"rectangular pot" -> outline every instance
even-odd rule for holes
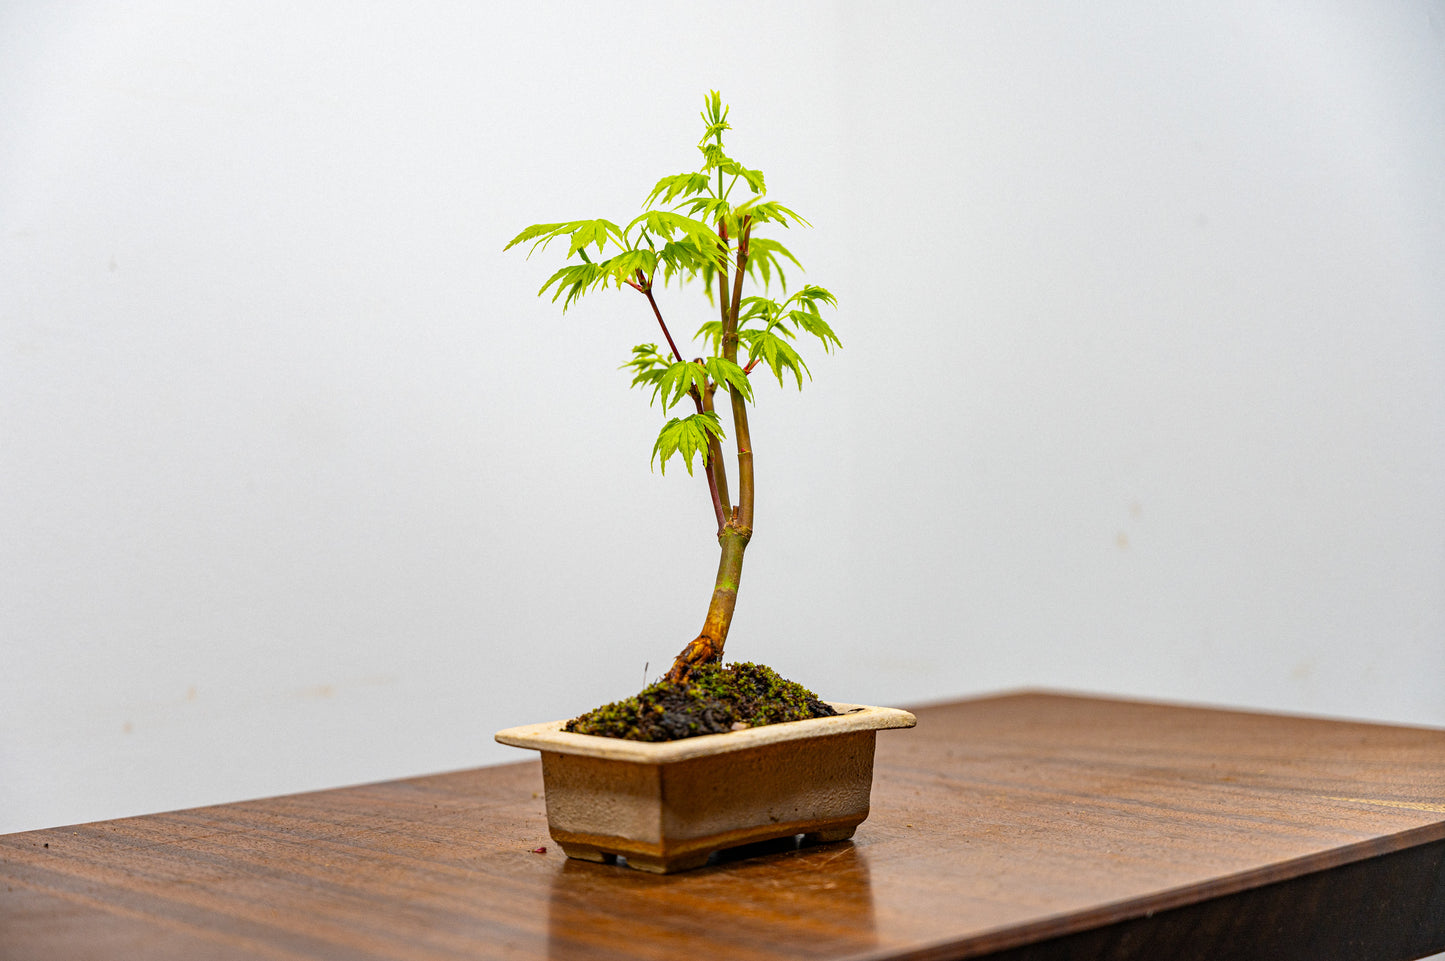
[[[896,709],[833,703],[840,715],[665,742],[640,742],[565,732],[563,720],[499,731],[497,742],[541,751],[550,834],[569,857],[608,862],[622,855],[633,868],[666,874],[703,865],[714,851],[754,842],[802,834],[810,842],[846,840],[868,815],[876,732],[881,729],[913,727],[914,715]]]

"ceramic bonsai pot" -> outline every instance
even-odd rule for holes
[[[494,735],[500,743],[541,751],[550,835],[570,858],[611,862],[621,855],[632,868],[667,874],[702,866],[713,852],[734,846],[801,834],[808,843],[848,839],[868,816],[877,730],[913,727],[915,716],[898,709],[832,703],[839,716],[790,722],[665,742],[641,742],[565,732],[561,721],[507,729]]]

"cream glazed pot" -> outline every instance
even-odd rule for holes
[[[656,873],[670,873],[703,866],[713,852],[739,845],[802,834],[806,844],[849,839],[869,813],[876,731],[915,726],[916,717],[904,710],[832,702],[838,715],[663,742],[643,742],[565,732],[563,720],[507,729],[494,735],[499,743],[541,751],[549,832],[570,858],[611,862],[621,855],[631,867]]]

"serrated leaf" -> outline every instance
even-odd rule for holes
[[[764,290],[771,289],[772,275],[776,270],[779,278],[780,287],[786,287],[786,277],[771,255],[764,254],[756,257],[750,255],[747,262],[747,273],[756,281],[760,278]]]
[[[706,370],[694,361],[679,361],[668,366],[656,383],[656,396],[661,402],[662,409],[666,411],[695,387],[700,390],[705,389],[707,374]]]
[[[715,283],[720,271],[719,265],[716,259],[716,251],[713,251],[713,259],[706,259],[698,269],[697,274],[709,305],[714,305]]]
[[[684,236],[698,249],[715,247],[721,244],[721,239],[709,224],[675,211],[659,210],[648,210],[633,220],[628,226],[627,233],[635,226],[641,225],[644,230],[670,241],[678,234]]]
[[[779,262],[779,256],[785,257],[801,269],[802,265],[792,253],[782,244],[770,238],[755,237],[750,238],[747,271],[756,279],[761,278],[765,290],[770,288],[773,273],[777,274],[780,288],[786,289],[787,284],[786,276]]]
[[[812,226],[809,222],[794,211],[774,201],[767,201],[760,198],[754,199],[738,206],[735,212],[737,216],[751,216],[756,223],[771,222],[787,227],[794,223],[804,226]]]
[[[768,298],[760,296],[750,296],[743,299],[740,304],[739,328],[744,327],[755,321],[762,321],[762,327],[770,326],[781,309],[777,302]]]
[[[621,228],[607,220],[582,220],[567,222],[532,225],[521,232],[503,250],[508,250],[513,246],[528,240],[535,241],[528,253],[529,257],[539,249],[543,249],[556,239],[565,236],[570,238],[567,258],[591,244],[596,244],[600,254],[609,239],[625,250],[627,246],[623,239]]]
[[[784,245],[774,239],[753,236],[749,241],[749,257],[757,256],[761,253],[765,253],[775,257],[780,254],[785,257],[801,270],[803,265]]]
[[[658,352],[657,344],[639,344],[632,348],[632,358],[618,369],[631,369],[635,375],[629,387],[646,386],[653,386],[655,394],[657,382],[662,376],[668,365],[668,361]]]
[[[509,242],[504,248],[504,252],[521,243],[546,235],[553,235],[561,228],[566,225],[562,223],[553,223],[549,224],[538,224],[527,227]]]
[[[606,242],[613,239],[620,247],[625,246],[622,240],[622,229],[610,221],[599,219],[577,222],[565,226],[571,228],[569,232],[571,236],[569,242],[568,257],[594,243],[600,255],[603,251]]]
[[[548,288],[556,286],[552,299],[553,303],[565,295],[563,302],[563,313],[576,300],[600,284],[604,283],[610,275],[597,264],[591,263],[566,265],[551,276],[538,291],[539,296],[545,293]]]
[[[760,358],[768,365],[781,386],[783,382],[783,371],[789,371],[796,377],[797,387],[801,390],[804,373],[811,379],[811,373],[795,349],[773,329],[749,329],[738,331],[739,340],[748,347],[749,362]],[[788,331],[778,328],[785,336]]]
[[[719,320],[706,322],[700,326],[694,336],[696,338],[703,338],[710,345],[712,352],[716,353],[720,348],[721,340],[723,333],[723,323]]]
[[[794,300],[811,304],[816,313],[816,303],[824,303],[836,309],[837,303],[836,297],[830,292],[819,286],[810,284],[805,286],[789,298],[790,302]]]
[[[704,158],[703,171],[709,171],[720,168],[726,173],[737,174],[741,173],[741,166],[734,160],[726,155],[725,151],[721,144],[710,141],[704,141],[698,145],[698,149],[703,153]]]
[[[705,371],[712,381],[720,386],[725,384],[734,389],[748,402],[752,402],[752,386],[745,371],[739,365],[720,356],[715,356],[704,359]]]
[[[831,346],[841,347],[841,342],[828,324],[815,311],[799,310],[789,311],[788,319],[799,329],[816,337],[821,341],[826,352],[831,352]]]
[[[655,203],[670,204],[678,197],[689,197],[707,191],[710,187],[710,179],[706,173],[694,171],[661,178],[643,202],[643,207],[650,207]]]
[[[701,455],[703,466],[707,465],[710,438],[723,439],[725,435],[717,414],[710,410],[680,418],[673,418],[666,423],[660,432],[654,447],[652,458],[654,462],[661,458],[661,469],[665,476],[666,463],[675,454],[681,454],[690,476],[692,473],[692,460],[695,455]]]
[[[694,198],[682,206],[690,216],[704,218],[710,223],[715,223],[720,219],[727,221],[732,221],[732,205],[724,198],[720,198],[708,195]],[[717,243],[721,243],[720,236]]]
[[[625,282],[631,282],[639,271],[646,277],[651,277],[657,265],[657,255],[652,251],[644,248],[624,251],[597,265],[602,270],[609,274],[619,286]]]
[[[659,262],[664,268],[664,285],[674,277],[680,275],[683,280],[691,279],[701,271],[709,269],[711,262],[710,257],[715,256],[715,252],[705,253],[690,239],[685,238],[667,244],[657,252]]]

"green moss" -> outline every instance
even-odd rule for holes
[[[601,706],[566,723],[565,731],[644,741],[664,741],[734,730],[736,725],[751,727],[837,714],[833,709],[801,685],[785,679],[766,666],[744,662],[721,666],[713,663],[695,669],[691,678],[682,684],[661,679],[633,697]]]

